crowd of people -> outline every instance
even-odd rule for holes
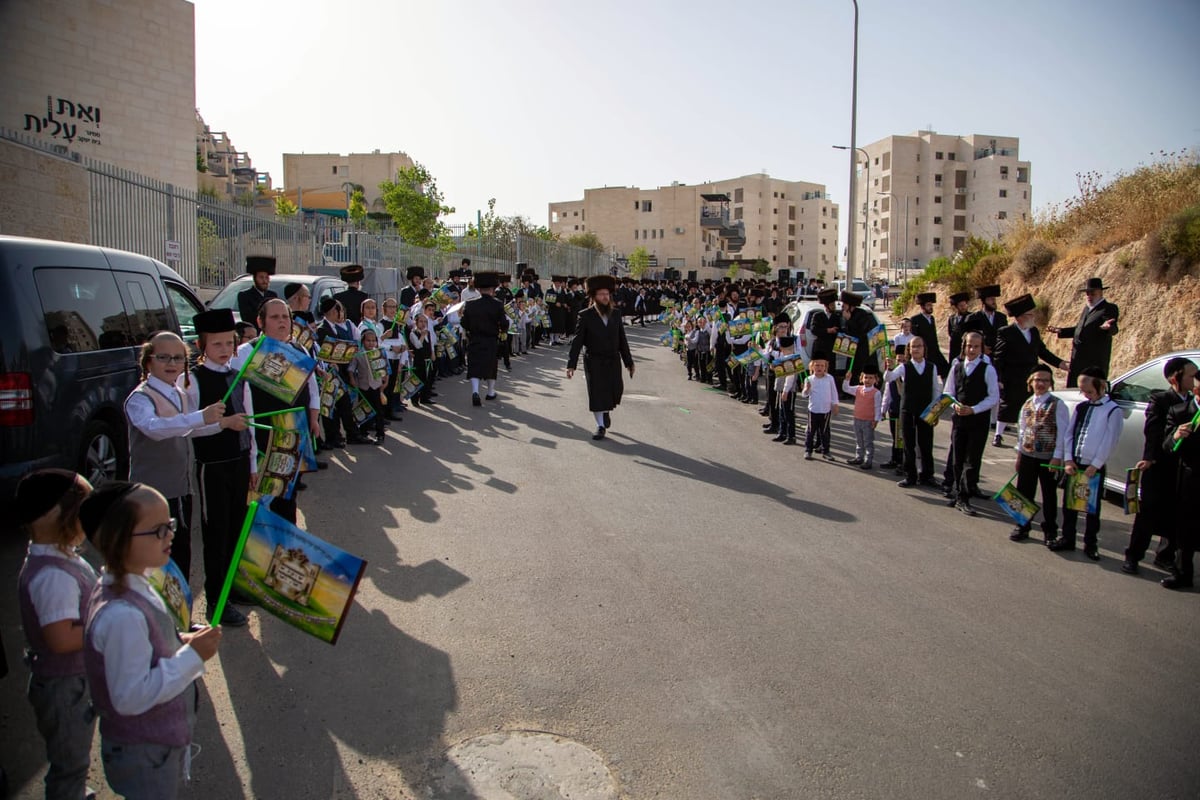
[[[436,405],[438,379],[467,373],[473,407],[496,398],[499,365],[540,346],[569,346],[566,368],[571,379],[582,357],[597,440],[603,440],[623,391],[622,369],[635,373],[623,317],[667,323],[663,342],[678,350],[688,380],[726,390],[733,399],[762,408],[763,431],[783,446],[803,444],[806,460],[834,460],[831,428],[849,394],[854,446],[846,461],[864,470],[875,470],[877,427],[887,420],[889,458],[880,467],[898,471],[901,487],[934,486],[932,407],[945,398],[952,419],[950,453],[941,485],[951,506],[974,517],[983,451],[995,418],[994,444],[1015,425],[1015,488],[1032,499],[1041,490],[1042,531],[1050,550],[1074,550],[1079,514],[1064,505],[1059,526],[1057,473],[1103,475],[1124,419],[1107,394],[1106,370],[1118,312],[1095,281],[1077,327],[1049,330],[1073,342],[1069,362],[1048,351],[1034,325],[1034,301],[1027,295],[1004,303],[1012,321],[995,309],[1000,287],[979,287],[980,310],[967,314],[969,296],[955,295],[948,330],[952,358],[942,355],[933,318],[936,295],[919,296],[921,311],[879,344],[877,320],[854,293],[819,290],[820,309],[801,332],[784,309],[793,289],[783,286],[553,276],[544,290],[536,273],[522,268],[517,275],[471,271],[468,260],[440,286],[414,266],[399,297],[371,298],[361,291],[362,267],[343,269],[348,290],[322,301],[314,318],[307,288],[289,283],[278,298],[267,289],[274,262],[256,257],[246,267],[256,277],[237,319],[231,310],[212,310],[196,315],[198,360],[178,335],[161,331],[142,346],[143,380],[125,400],[130,452],[130,478],[95,487],[70,470],[40,470],[23,478],[16,493],[18,520],[31,540],[17,588],[31,674],[29,696],[48,752],[47,797],[84,797],[97,714],[105,776],[114,791],[129,798],[171,798],[189,769],[198,679],[221,644],[223,628],[245,626],[251,598],[234,596],[217,619],[213,613],[251,495],[262,492],[260,454],[270,451],[272,428],[253,420],[300,410],[316,443],[316,468],[323,450],[380,442],[407,406]],[[1200,439],[1191,436],[1200,390],[1195,364],[1176,358],[1166,365],[1171,391],[1156,396],[1147,415],[1142,504],[1126,554],[1125,571],[1135,572],[1155,533],[1163,540],[1155,563],[1172,558],[1169,588],[1191,587],[1195,535],[1185,499],[1200,488]],[[208,621],[180,631],[146,575],[172,561],[190,584],[192,511],[198,511]],[[241,368],[268,338],[314,358],[318,364],[290,401],[239,378]],[[1065,370],[1087,399],[1071,414],[1052,393],[1053,367]],[[304,474],[271,497],[271,511],[294,523]],[[1098,560],[1099,508],[1084,521],[1084,553]],[[86,538],[103,558],[101,575],[76,552]],[[354,344],[351,358],[331,359],[334,345]],[[1013,540],[1029,538],[1031,518],[1012,531]],[[368,412],[349,398],[363,396]]]

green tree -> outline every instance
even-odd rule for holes
[[[740,271],[740,263],[735,262],[729,265],[726,275],[726,280],[733,281],[737,279]]]
[[[566,240],[567,244],[588,249],[602,253],[607,249],[603,243],[594,232],[587,231],[571,235]]]
[[[220,273],[220,264],[221,244],[216,223],[210,218],[200,215],[197,219],[197,242],[198,264],[200,280],[203,285],[214,286],[223,285],[224,277]]]
[[[631,277],[635,279],[640,279],[645,273],[649,266],[649,253],[644,247],[640,246],[632,251],[628,257],[628,269]]]
[[[353,223],[355,228],[360,230],[364,229],[368,213],[364,192],[360,189],[356,189],[352,193],[348,210],[348,216]]]
[[[298,213],[299,209],[297,205],[289,200],[283,195],[279,195],[274,199],[276,216],[283,217],[293,217]]]
[[[767,276],[771,271],[771,267],[769,262],[759,257],[753,264],[751,268],[752,272],[760,276]]]
[[[379,184],[384,205],[400,236],[414,246],[434,248],[447,252],[454,250],[454,244],[447,226],[441,219],[444,215],[454,213],[455,209],[446,205],[434,178],[424,166],[418,163],[412,167],[399,169],[395,181],[385,181]]]

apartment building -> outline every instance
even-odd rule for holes
[[[895,279],[904,262],[918,269],[937,256],[953,256],[971,235],[994,240],[1016,221],[1027,219],[1032,209],[1030,162],[1019,160],[1019,138],[979,134],[963,136],[939,134],[933,131],[918,131],[910,135],[886,137],[863,147],[869,159],[867,167],[859,169],[857,189],[860,212],[865,208],[867,276]],[[863,215],[859,213],[852,249],[854,265],[863,264]]]
[[[269,205],[272,183],[269,173],[256,171],[248,153],[236,149],[225,131],[213,131],[197,110],[196,115],[196,165],[198,173],[198,188],[202,191],[215,193],[220,200],[231,201],[257,200],[262,204]]]
[[[383,211],[379,184],[384,181],[394,181],[399,169],[415,166],[413,160],[404,152],[384,153],[377,149],[371,153],[331,154],[283,154],[284,185],[291,196],[301,192],[305,207],[311,207],[311,201],[318,196],[336,197],[339,192],[343,198],[340,208],[347,209],[351,186],[362,186],[368,211]]]
[[[695,185],[676,183],[654,189],[611,187],[586,189],[582,200],[549,203],[549,228],[563,238],[590,231],[621,258],[640,246],[656,257],[660,268],[678,269],[684,276],[695,270],[698,278],[723,276],[732,262],[751,263],[761,258],[771,265],[773,276],[781,269],[805,269],[810,276],[823,271],[832,277],[837,265],[838,205],[830,201],[823,185],[799,181],[786,181],[761,173]]]

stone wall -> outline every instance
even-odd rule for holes
[[[34,237],[89,244],[91,238],[89,204],[89,176],[85,167],[70,160],[0,139],[0,225],[0,234]]]

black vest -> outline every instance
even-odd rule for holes
[[[307,413],[310,397],[308,382],[306,381],[292,403],[285,403],[269,393],[251,384],[251,398],[256,415],[266,412],[281,411],[289,408],[298,407],[305,408]],[[260,454],[266,452],[270,443],[272,431],[255,428],[254,433]]]
[[[904,364],[904,390],[901,403],[901,411],[919,415],[925,410],[933,400],[934,376],[936,368],[930,361],[926,359],[924,374],[919,374],[909,361]]]
[[[963,360],[959,360],[955,368],[955,399],[960,403],[970,406],[975,406],[987,398],[988,392],[986,377],[986,371],[988,364],[980,360],[972,373],[967,376]]]
[[[249,431],[237,431],[226,429],[212,435],[192,438],[193,448],[196,460],[201,463],[214,463],[234,460],[244,457],[250,446]],[[199,405],[201,409],[220,401],[224,396],[236,372],[217,372],[202,365],[196,365],[191,372],[191,379],[196,382],[199,393]],[[244,412],[242,392],[239,387],[232,392],[226,404],[225,417]]]

